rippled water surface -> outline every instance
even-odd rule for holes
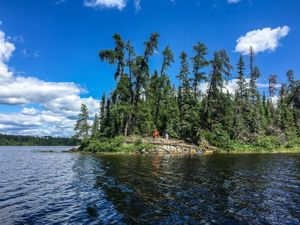
[[[189,157],[171,156],[92,155],[72,153],[64,153],[65,147],[0,147],[0,224],[123,224],[300,224],[300,154],[269,154],[193,156]]]

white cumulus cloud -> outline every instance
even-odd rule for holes
[[[224,81],[224,85],[222,90],[225,94],[228,90],[229,93],[233,95],[236,91],[238,87],[237,80],[238,79],[232,79],[225,82]],[[198,88],[199,88],[199,90],[203,93],[207,93],[207,92],[209,88],[209,83],[205,82],[204,82],[200,84]],[[249,82],[249,80],[250,79],[246,78],[246,82]]]
[[[4,32],[0,30],[0,133],[22,134],[29,135],[58,135],[67,136],[72,135],[76,117],[80,110],[81,103],[85,103],[89,109],[91,117],[98,111],[99,105],[99,101],[91,97],[83,98],[80,95],[85,91],[78,85],[71,82],[49,82],[33,77],[18,76],[8,67],[7,62],[11,57],[16,48],[9,40],[6,36]],[[1,112],[1,104],[10,105],[20,105],[24,108],[18,112],[12,113],[5,113]],[[29,108],[27,105],[33,105],[38,106]]]
[[[12,77],[12,73],[9,69],[7,65],[4,63],[8,61],[15,49],[15,46],[11,43],[7,41],[5,37],[5,33],[0,30],[0,80],[4,78],[8,78]]]
[[[254,52],[255,52],[274,51],[279,45],[279,40],[284,37],[288,34],[290,30],[288,26],[284,26],[282,27],[278,27],[273,29],[269,27],[268,27],[247,32],[244,36],[239,37],[236,42],[237,42],[235,49],[236,52],[240,52],[244,54],[248,54],[249,53],[249,49],[252,45]]]
[[[0,61],[7,61],[11,56],[15,49],[15,46],[11,43],[7,41],[5,37],[5,33],[2,31],[0,31]]]
[[[55,82],[47,82],[34,77],[16,77],[14,76],[9,79],[4,79],[0,80],[0,103],[5,104],[10,104],[14,105],[21,104],[39,103],[44,104],[48,102],[65,96],[69,96],[78,95],[80,91],[79,87],[73,83]]]
[[[84,0],[84,5],[88,7],[97,8],[119,8],[117,9],[122,10],[126,5],[126,4],[125,0]]]
[[[24,108],[21,112],[15,113],[0,113],[0,132],[10,134],[33,135],[40,135],[38,136],[51,135],[68,136],[73,133],[74,120],[65,116],[60,114],[54,113],[48,110],[36,111],[31,110],[33,109],[28,109]]]

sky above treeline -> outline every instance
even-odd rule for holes
[[[45,0],[41,1],[31,0],[22,1],[16,0],[0,0],[0,133],[35,135],[69,136],[73,134],[74,122],[79,111],[81,103],[85,103],[90,110],[91,118],[99,108],[99,99],[103,92],[109,93],[114,87],[114,67],[101,63],[98,57],[98,50],[113,48],[112,34],[118,33],[126,40],[131,40],[137,53],[143,53],[143,44],[152,32],[160,33],[159,48],[150,62],[152,71],[160,66],[162,48],[169,45],[175,54],[176,62],[168,72],[173,83],[177,85],[176,77],[179,67],[179,55],[184,50],[191,56],[192,46],[199,41],[205,43],[208,48],[210,59],[214,51],[225,48],[231,59],[231,64],[235,66],[241,53],[247,56],[249,47],[253,46],[256,53],[256,62],[262,73],[262,77],[257,81],[261,91],[266,91],[268,75],[277,74],[279,83],[284,83],[286,70],[294,69],[296,79],[299,79],[300,67],[299,59],[300,47],[300,0],[130,0]],[[235,81],[231,80],[226,88],[234,92]],[[231,75],[237,76],[234,70]]]

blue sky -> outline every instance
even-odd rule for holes
[[[88,103],[93,114],[97,109],[98,105],[97,101],[103,91],[108,92],[114,87],[113,72],[114,68],[98,61],[98,50],[113,47],[112,35],[116,32],[121,34],[125,40],[131,40],[135,46],[137,52],[143,52],[143,43],[152,31],[160,33],[160,51],[168,44],[176,55],[177,61],[169,72],[174,83],[177,83],[175,77],[178,72],[178,59],[180,52],[184,50],[191,54],[191,47],[198,41],[204,42],[207,46],[211,55],[217,49],[225,48],[230,55],[231,63],[235,65],[239,55],[238,51],[243,52],[249,43],[255,44],[257,51],[256,61],[261,70],[263,75],[258,82],[264,84],[270,74],[277,74],[279,83],[285,82],[285,74],[288,69],[293,69],[297,79],[299,79],[300,67],[298,54],[300,50],[300,0],[294,0],[187,0],[73,0],[45,0],[41,1],[31,0],[22,1],[12,0],[8,1],[0,0],[0,32],[2,32],[2,54],[0,38],[0,78],[10,75],[7,81],[2,81],[3,88],[0,92],[0,132],[5,133],[64,135],[71,135],[74,120],[81,102]],[[154,69],[159,64],[160,52],[151,62]],[[27,97],[20,98],[21,92]],[[8,42],[13,48],[6,47]],[[67,121],[61,126],[61,120]],[[6,70],[1,72],[1,65]]]

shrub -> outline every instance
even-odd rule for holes
[[[285,145],[286,149],[287,148],[299,147],[300,149],[300,137],[296,137],[292,139],[292,138],[289,139]]]
[[[93,152],[115,152],[122,151],[122,147],[125,141],[124,137],[120,136],[112,139],[93,140],[89,141],[80,147],[84,150],[82,151]]]
[[[153,145],[152,144],[143,142],[141,139],[137,139],[135,143],[134,144],[134,151],[140,152],[145,149],[151,149],[155,146]]]
[[[270,150],[281,147],[281,142],[279,138],[280,137],[274,136],[257,136],[255,140],[254,141],[253,145],[258,147]]]
[[[149,149],[153,148],[153,145],[146,143],[140,138],[136,139],[134,143],[130,144],[125,143],[125,139],[122,135],[111,139],[93,140],[86,142],[84,142],[82,146],[79,148],[83,151],[96,153],[94,152],[140,152],[144,149]]]
[[[221,148],[228,148],[228,147],[230,143],[230,138],[229,134],[225,131],[223,130],[221,126],[217,124],[213,129],[213,131],[212,132],[208,131],[201,131],[200,135],[203,137],[213,146]]]

